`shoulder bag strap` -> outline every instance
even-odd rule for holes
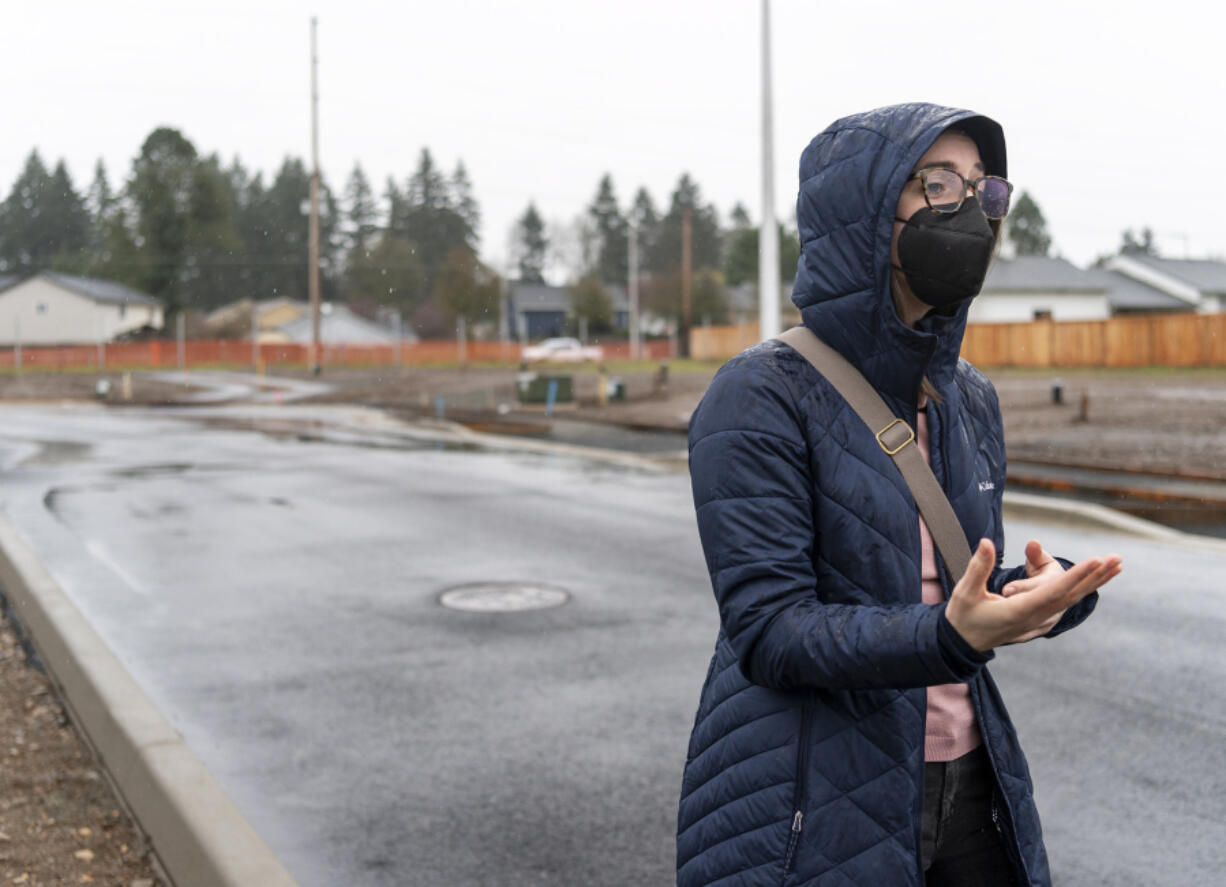
[[[914,431],[901,419],[897,418],[860,372],[837,351],[823,342],[809,329],[802,325],[788,330],[777,337],[812,363],[841,395],[875,435],[878,444],[894,461],[907,484],[954,582],[963,575],[969,563],[971,553],[964,532],[948,499],[916,444]]]

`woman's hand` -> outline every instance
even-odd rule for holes
[[[1025,548],[1026,557],[1025,570],[1028,578],[1010,583],[1001,591],[1005,597],[1029,591],[1038,585],[1042,579],[1062,574],[1064,569],[1041,545],[1037,540],[1030,540]],[[1021,643],[1046,635],[1059,621],[1063,616],[1065,611],[1061,610],[1037,628],[1007,642],[1012,644]]]
[[[953,589],[945,612],[950,623],[971,646],[982,652],[1007,643],[1020,643],[1046,633],[1067,609],[1120,573],[1122,560],[1118,555],[1088,558],[1065,571],[1035,540],[1027,544],[1027,579],[1011,583],[1006,597],[989,594],[986,584],[995,563],[995,547],[989,539],[982,539],[973,555],[965,573]]]

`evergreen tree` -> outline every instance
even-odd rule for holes
[[[472,184],[464,164],[461,159],[457,163],[451,179],[451,191],[455,210],[463,220],[469,233],[468,244],[475,249],[479,242],[480,210],[472,191]]]
[[[90,216],[83,197],[77,193],[63,160],[59,160],[52,173],[49,191],[47,195],[47,210],[55,234],[53,263],[59,267],[69,270],[78,270],[86,258],[85,254],[89,244]]]
[[[370,309],[380,306],[392,307],[401,311],[403,316],[410,316],[426,299],[425,274],[413,244],[405,238],[386,233],[377,238],[369,249],[357,248],[350,254],[345,281],[346,299],[355,306]]]
[[[544,224],[534,204],[530,202],[524,214],[517,220],[514,232],[513,251],[520,281],[527,283],[544,283],[544,270],[548,241],[544,233]]]
[[[54,221],[45,214],[45,199],[51,187],[51,178],[36,149],[28,155],[25,163],[8,196],[0,206],[0,273],[28,273],[48,266],[57,249]]]
[[[200,310],[209,310],[231,300],[241,281],[239,268],[244,257],[244,247],[235,223],[234,201],[229,180],[215,154],[197,163],[193,171],[190,199],[187,214],[188,227],[184,263],[179,276],[184,306]]]
[[[475,239],[475,233],[464,218],[454,207],[447,181],[435,164],[428,149],[423,148],[419,160],[418,167],[408,181],[401,215],[391,219],[390,225],[393,231],[415,243],[430,289],[448,253],[454,247],[464,247],[471,250]]]
[[[91,218],[91,226],[96,233],[100,230],[104,221],[112,210],[116,199],[107,176],[103,161],[100,157],[95,164],[94,176],[86,196],[86,206]]]
[[[1046,222],[1040,207],[1027,190],[1023,190],[1010,210],[1005,223],[1005,234],[1018,256],[1046,256],[1049,252],[1052,240],[1046,229]]]
[[[345,193],[346,208],[345,215],[347,225],[348,241],[347,247],[351,250],[368,250],[373,244],[373,240],[378,230],[378,208],[369,182],[360,165],[356,163],[346,184]]]
[[[734,206],[730,214],[730,222],[733,231],[741,231],[752,227],[752,223],[747,210],[739,201]]]
[[[725,240],[726,248],[725,253],[724,274],[727,285],[736,286],[747,281],[756,284],[759,276],[760,238],[760,228],[750,225],[747,213],[738,205],[733,212],[733,229],[727,233]],[[780,224],[778,228],[779,262],[780,280],[785,281],[793,279],[796,273],[800,250],[797,232]]]
[[[149,273],[147,257],[137,243],[136,227],[133,215],[122,200],[117,200],[99,227],[97,236],[99,247],[93,254],[85,273],[90,276],[121,283],[139,289],[144,286]]]
[[[136,230],[146,261],[147,275],[143,289],[164,301],[170,315],[184,307],[184,298],[179,279],[186,258],[190,209],[197,156],[195,147],[177,130],[161,126],[147,137],[134,163],[128,186],[136,212]]]
[[[673,193],[669,211],[660,222],[647,252],[649,271],[663,272],[680,265],[683,217],[687,208],[691,213],[691,256],[694,269],[720,267],[721,241],[717,214],[713,206],[703,203],[698,185],[686,174],[682,174]]]
[[[399,189],[393,178],[389,176],[385,184],[383,198],[387,207],[385,217],[387,221],[386,227],[388,231],[393,232],[402,236],[407,236],[405,229],[406,202],[405,197]]]
[[[636,193],[630,210],[628,222],[636,228],[640,273],[645,269],[650,270],[650,263],[645,259],[653,252],[653,246],[657,237],[660,219],[653,200],[646,188],[640,187]]]
[[[628,275],[628,225],[618,206],[611,176],[606,173],[600,180],[597,193],[587,211],[595,235],[597,255],[594,268],[599,281],[620,283],[626,280]]]

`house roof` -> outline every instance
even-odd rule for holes
[[[1211,260],[1183,259],[1164,258],[1145,255],[1129,255],[1128,258],[1161,273],[1165,274],[1204,293],[1226,294],[1226,262]]]
[[[1112,311],[1165,310],[1178,310],[1187,311],[1192,308],[1186,301],[1135,279],[1119,271],[1106,270],[1097,272],[1109,279],[1108,294],[1108,301]]]
[[[395,332],[358,316],[344,305],[332,303],[327,313],[321,312],[320,341],[326,344],[343,344],[366,345],[395,344]],[[279,329],[292,343],[310,343],[313,334],[311,317],[305,316],[284,324]],[[416,337],[406,327],[403,337],[404,341],[413,341]]]
[[[41,272],[38,276],[44,277],[67,289],[96,302],[112,304],[140,304],[156,306],[161,304],[157,299],[119,283],[91,278],[82,277],[55,272]]]
[[[1042,256],[1020,256],[1013,258],[998,258],[990,267],[981,292],[986,295],[995,292],[1102,292],[1108,289],[1110,282],[1097,271],[1079,269],[1063,258]]]
[[[569,311],[571,303],[565,288],[541,284],[514,281],[509,284],[510,296],[516,311]]]

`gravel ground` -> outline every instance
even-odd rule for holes
[[[45,674],[30,666],[9,619],[0,619],[0,765],[0,873],[3,885],[45,885],[94,884],[110,887],[153,887],[159,883],[147,858],[143,839],[117,805],[108,783],[103,779],[91,754],[71,725]]]

